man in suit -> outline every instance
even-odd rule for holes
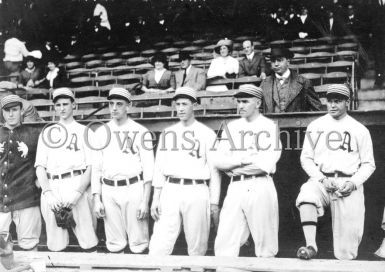
[[[175,73],[176,83],[177,88],[184,86],[190,87],[197,91],[204,90],[206,85],[206,75],[203,69],[195,67],[190,63],[192,58],[189,53],[185,52],[179,52],[179,61],[181,64],[181,70]]]
[[[342,36],[344,32],[342,28],[341,29],[342,24],[341,20],[339,20],[338,16],[336,16],[334,9],[330,8],[328,8],[326,12],[326,17],[321,20],[320,29],[321,35],[325,37],[326,36]]]
[[[293,53],[286,48],[271,48],[271,57],[272,74],[263,81],[260,86],[264,93],[264,113],[271,113],[294,112],[317,111],[321,110],[321,103],[314,89],[311,85],[310,81],[299,75],[289,69],[290,60],[293,56]]]
[[[291,28],[293,29],[293,39],[298,39],[298,38],[302,39],[307,38],[305,39],[312,38],[316,38],[317,34],[316,27],[315,27],[313,19],[309,16],[307,7],[302,6],[300,16],[296,19],[298,20],[293,20],[293,24]]]
[[[239,61],[239,77],[251,76],[255,76],[260,77],[263,81],[266,77],[266,62],[264,56],[255,52],[254,53],[254,48],[252,42],[249,40],[247,40],[243,42],[243,48],[245,52],[245,58]]]

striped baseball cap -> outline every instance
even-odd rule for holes
[[[109,100],[116,98],[117,99],[122,99],[127,101],[128,102],[132,101],[131,100],[131,96],[130,92],[126,89],[121,87],[113,87],[109,92],[109,94],[107,98]]]
[[[177,100],[176,99],[181,97],[186,98],[186,97],[191,99],[196,102],[197,100],[197,92],[193,88],[185,86],[177,88],[173,97],[173,100]]]
[[[73,92],[68,88],[66,87],[61,87],[63,88],[58,88],[54,90],[52,95],[54,104],[59,98],[69,98],[73,101],[75,101],[75,97]]]
[[[262,99],[263,97],[263,92],[261,88],[256,86],[252,84],[244,84],[240,86],[238,91],[239,92],[235,93],[234,97],[255,97],[259,99]]]
[[[350,96],[350,89],[344,84],[331,84],[327,86],[326,96],[335,94],[344,96],[348,98],[349,100]]]
[[[20,97],[16,95],[12,94],[11,94],[3,97],[0,102],[1,104],[2,109],[7,109],[18,105],[22,106],[22,101]]]

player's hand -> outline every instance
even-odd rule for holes
[[[340,193],[342,197],[346,197],[350,195],[356,188],[356,186],[353,182],[349,181],[346,181],[343,185],[338,192]]]
[[[154,220],[157,221],[159,220],[161,213],[161,208],[159,199],[157,200],[153,200],[151,207],[151,215]]]
[[[105,216],[105,208],[102,202],[99,198],[100,197],[95,197],[93,203],[94,201],[93,210],[97,218],[104,218]]]
[[[324,185],[327,192],[332,193],[339,189],[338,188],[335,183],[334,179],[330,178],[325,178],[322,182],[323,186]]]
[[[218,205],[216,204],[211,204],[210,207],[210,212],[212,221],[211,227],[214,228],[215,231],[217,231],[219,223],[219,218],[220,210]]]
[[[69,208],[72,209],[76,204],[82,195],[79,191],[74,190],[67,200],[63,203],[63,207]]]
[[[44,194],[44,196],[48,205],[49,208],[53,211],[58,211],[62,206],[62,204],[60,200],[56,198],[52,192],[53,191],[46,191]]]
[[[149,208],[148,203],[147,203],[144,201],[142,201],[137,210],[137,219],[140,220],[146,219],[149,215]]]

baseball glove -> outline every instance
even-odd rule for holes
[[[69,208],[64,208],[64,207],[54,212],[57,225],[59,227],[68,229],[73,228],[77,225],[76,224],[74,220],[72,210]]]

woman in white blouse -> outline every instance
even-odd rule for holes
[[[219,56],[213,59],[208,70],[207,75],[207,79],[218,77],[226,79],[227,78],[234,78],[238,74],[239,68],[239,64],[238,60],[232,57],[231,55],[233,44],[231,40],[225,39],[219,41],[214,49]],[[205,90],[219,92],[229,90],[225,85],[218,85],[214,86],[208,86]]]
[[[48,71],[45,77],[45,78],[35,82],[35,86],[42,84],[38,87],[41,87],[46,88],[51,90],[57,88],[66,86],[68,82],[65,74],[58,66],[58,59],[54,57],[52,57],[47,60],[47,65]]]

